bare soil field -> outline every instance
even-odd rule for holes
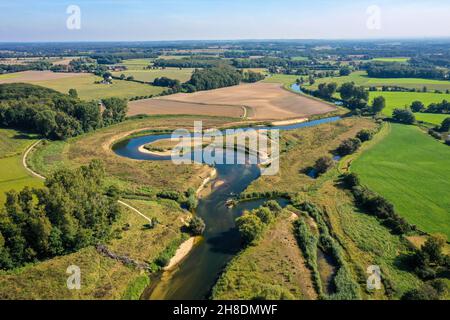
[[[130,116],[140,114],[148,114],[153,115],[162,114],[175,115],[173,114],[196,115],[200,115],[221,116],[238,118],[244,116],[245,110],[242,106],[234,105],[201,104],[193,102],[185,102],[172,100],[168,98],[166,99],[147,99],[129,102],[129,108],[128,115]]]
[[[281,84],[273,83],[257,83],[255,84],[247,84],[207,91],[203,91],[189,94],[185,93],[181,93],[173,95],[145,101],[140,101],[142,109],[144,105],[149,109],[156,105],[161,107],[161,102],[156,101],[170,101],[172,104],[167,103],[165,107],[162,111],[170,114],[183,113],[187,107],[174,102],[190,103],[189,108],[195,108],[196,113],[214,114],[218,115],[228,108],[239,106],[244,106],[251,109],[248,116],[249,118],[258,120],[287,119],[307,117],[316,114],[321,114],[336,110],[332,105],[284,90]],[[205,105],[204,111],[199,109],[201,105]],[[134,109],[132,104],[130,110]],[[210,108],[212,104],[215,108]],[[222,105],[222,109],[217,107]]]
[[[89,74],[81,73],[57,73],[50,71],[23,71],[25,72],[20,72],[2,75],[0,77],[0,84],[5,83],[33,82],[38,81],[55,80],[67,78],[76,77],[89,76]]]

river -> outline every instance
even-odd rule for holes
[[[218,179],[225,182],[214,190],[206,197],[200,200],[195,213],[205,221],[206,227],[202,241],[196,245],[185,260],[174,270],[164,272],[145,292],[143,297],[147,299],[172,300],[190,300],[207,299],[216,281],[227,264],[240,249],[240,238],[234,222],[237,217],[241,215],[244,210],[249,210],[259,207],[268,199],[263,199],[255,201],[245,201],[232,208],[226,207],[226,202],[231,196],[240,194],[255,180],[260,176],[260,168],[256,165],[236,165],[223,164],[216,166]],[[167,161],[171,157],[163,157],[140,152],[139,147],[145,144],[159,140],[171,138],[169,134],[159,134],[132,138],[119,142],[113,146],[113,150],[119,155],[134,159],[160,161]],[[289,130],[315,126],[325,123],[339,121],[339,116],[312,121],[281,126],[257,127],[261,129],[270,129]],[[281,199],[277,199],[283,207],[288,201]]]

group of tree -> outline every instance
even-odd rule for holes
[[[410,107],[413,112],[435,113],[444,114],[450,114],[450,103],[446,100],[444,100],[440,103],[432,103],[427,107],[420,101],[414,101],[411,105]]]
[[[315,171],[319,176],[325,173],[331,168],[334,166],[334,160],[329,156],[323,156],[316,160],[314,167]]]
[[[417,275],[421,278],[425,280],[435,279],[438,274],[446,273],[450,272],[450,256],[443,253],[443,249],[447,242],[445,236],[437,234],[429,237],[419,250],[418,248],[410,260],[411,265]]]
[[[245,245],[250,245],[254,243],[260,238],[262,234],[265,229],[275,218],[281,211],[280,205],[274,200],[270,200],[265,203],[259,208],[249,211],[245,211],[243,215],[236,219],[236,224],[238,228],[242,240]]]
[[[189,57],[185,57],[180,59],[158,59],[154,61],[153,66],[161,68],[173,67],[178,68],[210,68],[219,66],[224,65],[229,65],[229,62],[215,57],[201,56],[193,56]]]
[[[120,209],[116,197],[105,195],[104,184],[104,167],[100,161],[93,161],[87,166],[83,166],[75,170],[62,169],[55,172],[46,180],[44,189],[31,189],[27,187],[19,192],[11,191],[6,194],[7,199],[4,207],[0,211],[0,269],[11,269],[30,263],[73,252],[87,246],[107,240],[111,234],[111,225],[119,217]]]
[[[195,70],[191,77],[189,81],[182,85],[182,88],[188,92],[207,90],[237,85],[241,82],[242,78],[242,74],[234,68],[226,66],[222,66],[220,67],[216,67],[204,69],[199,69]]]
[[[366,65],[367,73],[369,77],[380,78],[414,78],[435,79],[439,79],[443,80],[446,79],[447,75],[446,71],[438,68],[432,67],[426,67],[428,68],[413,66],[409,65],[400,63],[371,63]]]
[[[394,121],[406,124],[414,124],[416,120],[414,113],[409,109],[401,109],[395,108],[392,115],[392,118]]]
[[[412,231],[416,229],[415,226],[411,226],[407,221],[396,213],[393,205],[387,200],[381,196],[373,192],[366,187],[360,185],[360,181],[358,177],[355,173],[348,173],[341,176],[341,180],[344,187],[350,189],[355,199],[356,205],[368,214],[376,216],[387,227],[397,234],[404,234]]]
[[[255,72],[251,70],[247,70],[249,71],[242,72],[242,81],[245,82],[250,83],[254,83],[263,80],[265,77],[265,75],[259,72]]]
[[[125,118],[127,110],[127,101],[116,98],[103,99],[102,103],[104,107],[103,113],[98,103],[94,101],[88,102],[79,100],[78,95],[75,89],[71,89],[69,95],[62,94],[53,90],[29,84],[0,84],[0,125],[7,127],[13,127],[27,130],[33,132],[38,133],[47,138],[60,140],[75,136],[85,132],[89,132],[104,126],[123,121]]]
[[[176,79],[172,79],[165,77],[159,77],[161,78],[156,78],[152,83],[154,86],[167,87],[171,88],[180,87],[180,81]]]
[[[37,71],[41,71],[50,70],[52,67],[52,63],[48,62],[49,61],[39,60],[41,61],[37,61],[25,64],[0,64],[0,74],[6,73],[10,73],[28,71],[33,70]]]

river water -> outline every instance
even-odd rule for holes
[[[195,213],[205,221],[206,227],[202,241],[196,245],[188,256],[175,270],[164,272],[160,278],[148,288],[144,294],[144,298],[148,299],[173,300],[184,300],[207,299],[215,283],[227,264],[240,249],[240,238],[234,222],[237,217],[241,215],[244,210],[249,210],[259,207],[268,199],[242,202],[232,208],[226,207],[226,202],[231,196],[240,194],[255,180],[260,176],[260,168],[256,165],[240,165],[218,164],[216,167],[218,175],[216,178],[225,182],[214,190],[206,197],[200,200]],[[166,161],[171,158],[142,153],[138,150],[139,146],[162,139],[167,139],[172,137],[168,134],[160,134],[133,138],[122,141],[113,146],[113,150],[119,155],[134,159],[160,161]],[[284,126],[262,127],[257,128],[267,129],[291,130],[299,128],[316,126],[325,123],[339,121],[339,116]],[[281,199],[277,199],[283,207],[288,201]]]

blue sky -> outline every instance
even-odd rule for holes
[[[0,0],[0,41],[116,41],[216,39],[332,39],[357,38],[450,37],[450,1],[445,0],[321,0],[145,0],[20,0]],[[70,30],[65,26],[68,15],[65,11],[69,5],[78,5],[81,10],[81,30]],[[367,28],[368,13],[367,8],[372,5],[377,5],[380,9],[380,29]]]

